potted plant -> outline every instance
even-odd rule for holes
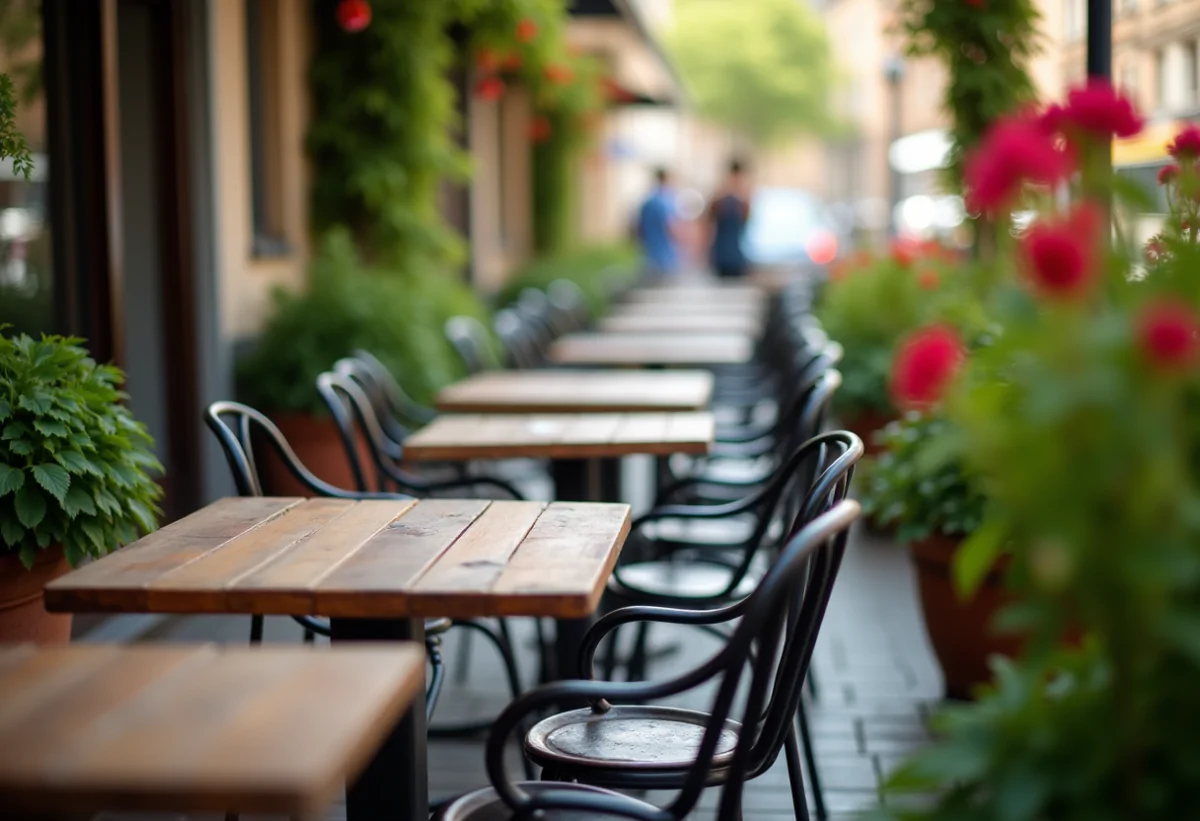
[[[878,449],[875,434],[898,415],[888,391],[888,378],[896,342],[905,334],[925,322],[933,306],[933,292],[942,284],[936,261],[919,252],[916,246],[900,243],[886,256],[861,255],[834,267],[817,306],[816,315],[831,338],[843,346],[843,357],[838,366],[844,380],[834,401],[842,425],[860,435],[870,454]]]
[[[902,768],[893,785],[934,797],[924,809],[888,814],[941,821],[966,818],[1049,819],[1174,819],[1195,814],[1200,651],[1200,303],[1197,219],[1200,214],[1200,128],[1188,126],[1170,146],[1176,161],[1163,175],[1172,209],[1164,230],[1143,256],[1123,227],[1144,199],[1108,169],[1108,140],[1137,134],[1141,124],[1130,104],[1104,85],[1073,90],[1064,106],[1000,123],[967,165],[976,206],[1004,218],[1022,194],[1036,193],[1037,219],[1015,241],[1001,248],[1011,271],[993,308],[1004,329],[994,345],[973,353],[946,396],[945,411],[961,432],[965,462],[986,488],[989,500],[978,536],[960,550],[959,561],[970,567],[986,566],[1002,550],[1010,556],[1005,581],[1014,601],[1000,619],[1030,636],[1019,658],[996,663],[996,683],[976,703],[946,712],[938,721],[941,741]],[[1031,192],[1026,183],[1069,183],[1070,205],[1043,189]],[[1106,231],[1109,208],[1117,230]]]
[[[445,320],[457,313],[481,314],[483,309],[467,288],[450,277],[425,276],[410,282],[392,271],[369,268],[360,259],[347,232],[335,231],[328,234],[311,266],[307,289],[299,292],[276,290],[273,311],[258,342],[237,362],[238,394],[249,404],[268,414],[289,440],[302,462],[319,477],[340,487],[352,487],[350,467],[335,426],[316,389],[315,377],[358,348],[370,351],[383,361],[415,398],[428,401],[438,388],[461,375],[461,365],[441,333]],[[270,493],[282,495],[306,495],[306,491],[271,454],[266,454],[261,465]],[[369,464],[365,442],[360,444],[360,457]]]
[[[860,475],[859,495],[867,515],[880,526],[892,528],[898,541],[907,545],[913,561],[921,607],[929,639],[943,674],[947,699],[968,699],[976,687],[991,679],[988,658],[995,654],[1010,656],[1019,651],[1019,642],[1012,636],[993,632],[992,619],[1007,601],[1002,584],[1002,564],[990,569],[970,596],[962,597],[954,576],[954,560],[963,541],[979,529],[985,510],[986,498],[964,470],[961,438],[952,424],[940,414],[913,411],[882,429],[879,451],[863,465]]]
[[[42,602],[42,587],[86,558],[102,555],[155,528],[161,491],[150,474],[162,470],[154,456],[152,439],[121,402],[123,375],[117,367],[95,364],[76,338],[0,335],[0,545],[0,641],[67,641],[70,635],[71,616],[46,614]]]

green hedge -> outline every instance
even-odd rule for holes
[[[629,282],[637,275],[637,252],[628,245],[591,246],[536,259],[515,272],[498,294],[496,302],[500,307],[509,304],[517,298],[522,290],[528,287],[544,289],[556,279],[566,279],[578,284],[586,296],[592,316],[599,315],[607,309],[613,290],[623,281]]]

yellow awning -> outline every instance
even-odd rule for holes
[[[1182,124],[1178,122],[1164,122],[1149,125],[1137,137],[1115,140],[1113,147],[1113,163],[1116,167],[1164,162],[1168,161],[1167,147],[1182,128]]]

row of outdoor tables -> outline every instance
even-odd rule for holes
[[[221,500],[47,586],[46,607],[54,611],[319,616],[330,619],[334,649],[126,648],[0,649],[0,805],[41,812],[121,808],[255,811],[306,817],[319,814],[344,779],[348,820],[424,818],[428,812],[425,714],[412,704],[422,689],[424,619],[523,616],[557,619],[556,671],[571,676],[581,640],[629,531],[630,507],[618,502],[614,467],[624,455],[706,454],[713,440],[712,375],[706,371],[565,370],[485,373],[450,386],[437,397],[443,415],[405,441],[405,459],[413,462],[525,457],[552,459],[558,502],[237,498]],[[549,353],[556,363],[621,366],[708,365],[749,360],[764,311],[763,293],[748,287],[708,286],[635,290],[596,333],[564,336]]]

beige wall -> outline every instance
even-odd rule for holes
[[[532,111],[528,92],[519,88],[509,88],[500,101],[488,101],[472,96],[469,102],[469,126],[468,141],[472,164],[471,201],[471,251],[473,280],[483,292],[494,292],[502,286],[509,273],[528,259],[532,245],[532,151],[528,134]]]
[[[302,284],[309,253],[308,234],[309,171],[304,150],[304,135],[310,113],[307,73],[311,44],[307,4],[279,0],[277,36],[279,133],[266,150],[278,154],[282,235],[292,250],[283,257],[255,258],[252,252],[253,239],[247,54],[244,0],[219,0],[211,4],[212,83],[218,278],[221,335],[226,338],[239,338],[259,331],[269,307],[269,294],[274,285],[296,287]]]

